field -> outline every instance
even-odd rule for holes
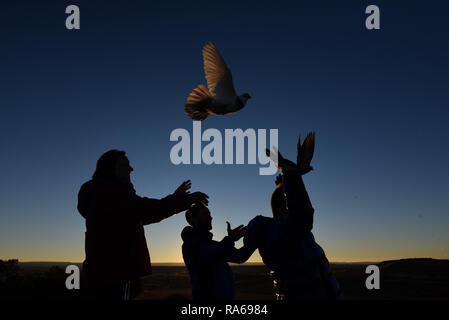
[[[449,299],[449,260],[420,259],[409,259],[396,261],[387,261],[379,264],[381,277],[380,290],[367,290],[364,282],[368,276],[365,272],[367,263],[342,263],[332,264],[332,269],[340,284],[346,299],[353,300],[394,299]],[[184,265],[178,266],[166,266],[156,265],[152,276],[144,277],[143,282],[143,292],[137,299],[191,299],[190,282],[187,270]],[[272,280],[269,275],[269,271],[264,265],[244,265],[242,266],[232,266],[235,275],[236,299],[241,300],[270,300],[274,299]]]
[[[338,280],[347,300],[412,299],[449,299],[449,260],[419,259],[406,259],[376,263],[380,268],[380,290],[366,290],[365,281],[368,276],[365,272],[367,263],[332,263],[332,269]],[[0,298],[7,298],[20,299],[24,298],[57,299],[71,299],[76,298],[76,294],[65,289],[64,284],[66,275],[63,270],[70,263],[40,262],[31,262],[27,263],[18,263],[18,274],[13,283],[4,282],[0,288]],[[187,269],[183,264],[153,264],[153,275],[142,278],[142,290],[136,299],[141,300],[182,300],[191,299],[191,292],[190,281]],[[235,277],[236,300],[272,300],[274,296],[269,270],[263,265],[258,264],[232,265]]]

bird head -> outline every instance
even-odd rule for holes
[[[246,99],[245,100],[245,101],[251,99],[252,98],[248,93],[244,93],[243,95],[242,93],[242,98]]]
[[[243,94],[238,97],[241,102],[241,107],[240,109],[244,107],[249,99],[251,99],[251,96],[247,93],[245,93]]]

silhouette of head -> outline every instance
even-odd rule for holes
[[[129,181],[130,179],[130,173],[134,170],[130,165],[125,151],[113,149],[107,151],[98,159],[97,163],[96,170],[93,175],[93,179],[100,178],[107,179],[111,179],[116,178],[123,179]]]
[[[186,212],[186,219],[189,224],[193,227],[198,229],[207,231],[212,230],[212,218],[209,210],[204,204],[200,203],[194,203]]]
[[[273,217],[275,219],[287,214],[287,205],[285,195],[283,189],[282,184],[278,184],[272,195],[271,200],[271,205]]]

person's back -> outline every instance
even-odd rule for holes
[[[271,270],[279,274],[292,274],[297,272],[298,270],[305,269],[325,254],[322,248],[317,244],[311,231],[310,231],[301,238],[293,235],[295,241],[289,233],[291,228],[288,225],[288,220],[284,218],[275,219],[273,218],[259,215],[249,222],[244,239],[244,246],[254,246],[258,249],[264,263]],[[253,244],[249,242],[257,241]]]
[[[139,200],[129,187],[117,180],[93,179],[84,184],[80,190],[78,206],[80,212],[86,220],[85,247],[86,258],[83,267],[83,282],[89,287],[101,287],[116,283],[122,283],[133,278],[151,273],[150,260],[146,243],[142,221],[139,212]]]
[[[231,300],[235,298],[234,283],[234,276],[228,262],[233,261],[233,254],[237,251],[234,247],[234,242],[241,238],[244,232],[243,225],[231,231],[229,224],[228,227],[228,236],[224,237],[220,242],[213,240],[213,235],[210,231],[212,227],[211,223],[212,219],[210,212],[205,205],[193,205],[186,213],[186,219],[190,225],[185,227],[182,232],[181,236],[183,240],[182,251],[184,261],[189,272],[192,286],[192,296],[194,300]]]
[[[328,264],[324,251],[316,242],[312,232],[308,232],[303,238],[292,242],[287,219],[275,219],[263,216],[257,216],[248,224],[246,233],[244,239],[244,247],[253,247],[257,248],[264,264],[271,270],[271,274],[274,279],[276,293],[278,298],[287,299],[327,299],[327,291],[323,278],[322,272],[327,269],[326,264]]]
[[[184,242],[182,248],[183,258],[191,278],[192,290],[192,296],[194,300],[229,300],[234,299],[234,279],[232,271],[227,262],[227,251],[235,245],[230,239],[226,238],[219,242],[212,240],[212,234],[209,232],[202,232],[187,225],[183,230],[181,235]]]
[[[277,297],[285,299],[336,299],[341,297],[338,284],[330,271],[329,263],[322,248],[317,244],[311,231],[313,227],[313,217],[314,211],[302,179],[302,175],[312,170],[310,163],[313,155],[314,141],[314,134],[309,134],[302,147],[298,140],[298,155],[296,164],[285,158],[278,152],[277,157],[272,158],[283,174],[276,181],[277,187],[273,193],[271,203],[273,218],[258,216],[248,224],[244,240],[244,247],[240,249],[246,256],[257,248],[265,264],[272,271]],[[267,155],[272,156],[267,149]]]
[[[190,186],[190,181],[184,181],[173,194],[161,199],[153,199],[138,196],[131,182],[130,174],[133,170],[124,151],[114,150],[109,150],[102,155],[97,162],[97,166],[91,180],[83,184],[78,194],[78,210],[85,220],[86,225],[85,242],[85,248],[86,258],[83,265],[82,274],[82,288],[92,292],[92,298],[121,299],[128,297],[130,282],[137,282],[138,278],[151,273],[151,263],[144,232],[144,225],[158,222],[186,209],[195,201],[207,201],[207,196],[199,192],[187,193]]]
[[[189,273],[192,289],[192,298],[195,300],[203,300],[212,299],[214,288],[214,284],[213,273],[208,269],[201,267],[199,259],[199,252],[203,236],[194,231],[192,227],[188,226],[182,230],[181,236],[183,241],[182,250],[183,259]]]

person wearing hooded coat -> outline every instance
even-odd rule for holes
[[[111,299],[130,299],[138,293],[139,287],[139,278],[152,273],[150,258],[144,232],[144,226],[159,222],[173,215],[189,208],[191,204],[198,201],[207,203],[207,195],[200,192],[188,193],[191,186],[190,181],[186,181],[172,194],[160,199],[153,199],[137,195],[130,178],[130,174],[133,170],[124,151],[114,150],[109,150],[98,159],[96,169],[92,179],[83,184],[78,194],[78,202],[77,209],[85,220],[86,227],[85,238],[85,259],[82,270],[81,277],[82,288],[86,290],[88,298]]]

